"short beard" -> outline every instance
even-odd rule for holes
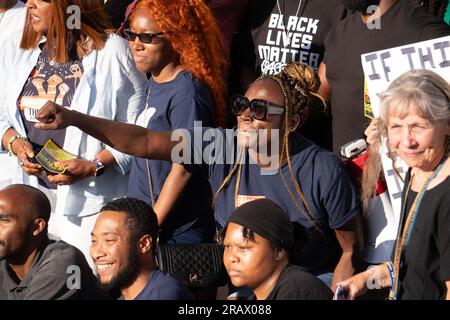
[[[135,280],[137,276],[139,270],[138,257],[138,251],[135,246],[131,245],[129,249],[128,256],[123,260],[128,262],[108,283],[104,283],[100,282],[101,288],[106,291],[120,290],[129,287]]]
[[[348,9],[352,11],[356,11],[359,12],[364,15],[369,15],[373,13],[374,12],[368,13],[367,9],[371,6],[376,5],[374,6],[378,6],[381,0],[343,0],[343,5]]]

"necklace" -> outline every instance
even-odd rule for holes
[[[405,252],[410,240],[410,238],[417,214],[424,196],[430,183],[438,174],[444,165],[446,158],[444,158],[441,162],[438,167],[426,181],[416,196],[408,214],[405,216],[406,204],[414,176],[411,176],[406,192],[402,209],[402,216],[400,220],[400,229],[404,220],[404,228],[402,232],[398,232],[394,251],[393,272],[393,284],[389,298],[392,300],[396,300],[398,291],[399,279],[399,273],[402,262],[405,256]]]
[[[277,5],[278,11],[282,20],[283,28],[283,32],[287,41],[283,41],[284,47],[290,46],[292,38],[292,33],[290,36],[287,30],[286,25],[284,21],[284,16],[282,12],[280,7],[279,0],[277,0]],[[298,6],[296,11],[295,15],[297,18],[302,2],[302,0],[299,0]]]

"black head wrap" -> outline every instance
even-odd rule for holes
[[[266,199],[259,199],[247,203],[238,207],[230,217],[228,223],[235,223],[247,228],[260,236],[273,243],[288,250],[294,248],[293,226],[288,215],[275,203],[273,201]]]

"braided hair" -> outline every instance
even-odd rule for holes
[[[448,3],[449,0],[411,0],[418,5],[423,7],[428,13],[432,14],[442,20],[445,14]]]
[[[264,75],[260,77],[251,84],[249,89],[259,81],[267,79],[273,80],[279,85],[284,97],[284,104],[285,108],[284,119],[281,130],[282,134],[282,148],[280,156],[280,162],[287,161],[292,181],[294,184],[296,194],[289,188],[280,166],[279,172],[283,182],[287,190],[300,212],[311,222],[317,227],[314,221],[315,220],[308,205],[298,182],[293,171],[290,159],[289,134],[293,132],[300,126],[304,124],[308,116],[310,105],[315,97],[322,101],[324,108],[326,108],[326,104],[323,98],[317,92],[320,86],[320,80],[314,69],[298,62],[294,62],[287,65],[277,75]],[[214,197],[213,207],[219,193],[228,185],[237,169],[238,173],[236,182],[235,199],[239,189],[243,154],[242,149],[238,148],[242,151],[238,155],[235,163],[231,170],[222,183]],[[294,126],[288,121],[294,116],[299,116],[299,123]],[[304,207],[300,205],[298,199],[299,197]]]

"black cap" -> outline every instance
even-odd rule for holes
[[[294,247],[293,226],[287,213],[284,212],[279,205],[268,199],[258,199],[239,206],[230,217],[228,223],[235,223],[249,229],[260,236],[271,242],[287,249],[291,249]]]

